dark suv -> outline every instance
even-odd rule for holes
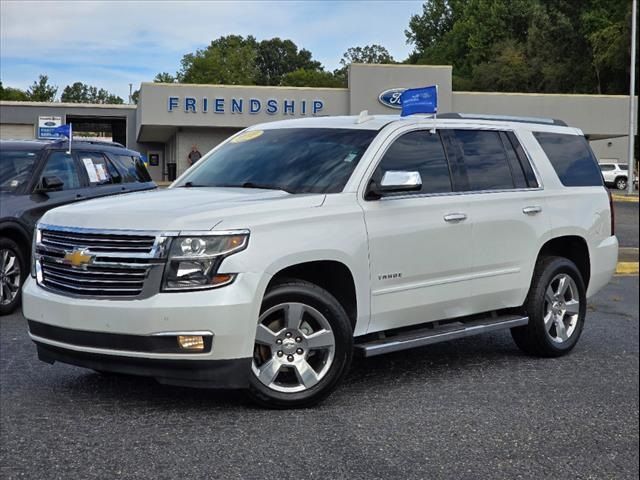
[[[31,242],[35,224],[46,211],[59,206],[83,200],[110,195],[157,188],[148,173],[139,153],[128,149],[119,144],[93,141],[72,141],[70,155],[68,151],[69,144],[67,140],[51,142],[39,141],[0,141],[0,315],[8,314],[20,304],[20,288],[29,271]]]

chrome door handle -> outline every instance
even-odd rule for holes
[[[523,208],[523,213],[527,215],[534,215],[542,212],[542,207],[540,206],[529,206]]]
[[[452,213],[444,216],[444,220],[447,222],[459,222],[463,221],[467,219],[467,215],[463,213]]]

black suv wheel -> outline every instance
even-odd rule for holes
[[[14,311],[20,303],[21,295],[21,286],[27,274],[28,267],[27,261],[23,253],[17,244],[12,240],[8,238],[0,238],[0,315],[6,315]]]

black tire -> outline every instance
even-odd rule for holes
[[[583,330],[586,313],[586,289],[581,273],[573,262],[563,257],[547,256],[539,259],[535,269],[531,287],[523,308],[525,314],[529,316],[529,322],[526,326],[518,327],[511,329],[512,337],[519,348],[529,355],[544,357],[558,357],[569,353],[576,345]],[[569,338],[561,343],[554,342],[545,326],[545,294],[552,281],[560,274],[567,274],[575,283],[579,300],[579,311],[573,332]]]
[[[20,270],[20,287],[17,293],[11,302],[4,304],[2,302],[2,298],[0,298],[0,316],[7,315],[13,312],[21,303],[21,288],[28,274],[28,266],[29,264],[22,249],[12,239],[5,237],[0,237],[0,252],[7,251],[14,255],[17,260]],[[0,271],[0,275],[4,275],[4,273]]]
[[[330,293],[318,286],[309,282],[295,279],[290,279],[277,284],[270,288],[265,295],[261,308],[261,315],[268,310],[284,303],[301,303],[313,308],[323,315],[329,323],[335,339],[333,362],[326,373],[317,384],[303,391],[297,392],[282,392],[271,389],[260,381],[252,371],[250,377],[249,396],[255,402],[264,407],[278,409],[310,407],[325,399],[337,386],[347,373],[351,363],[353,351],[353,333],[350,320],[342,305]]]
[[[615,185],[617,189],[622,191],[626,190],[628,185],[627,182],[627,178],[623,177],[616,178]]]

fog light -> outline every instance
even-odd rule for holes
[[[198,335],[194,335],[184,336],[181,335],[177,337],[180,348],[185,350],[200,351],[204,350],[204,341],[203,337]]]

